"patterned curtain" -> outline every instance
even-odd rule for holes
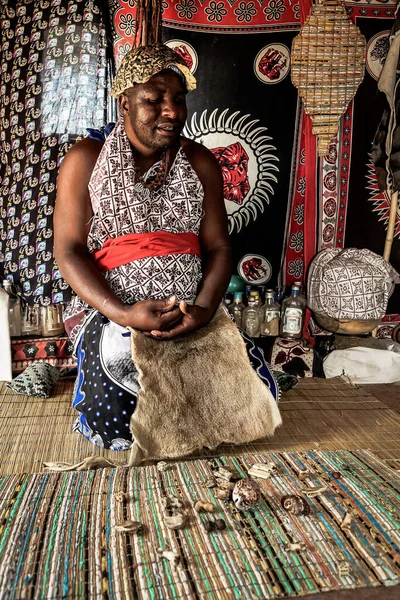
[[[109,56],[108,10],[100,0],[0,0],[1,61],[0,143],[0,276],[12,279],[28,303],[48,304],[69,301],[71,290],[61,276],[53,257],[53,217],[58,169],[67,150],[90,127],[99,128],[114,118],[107,100],[112,70],[112,52]]]

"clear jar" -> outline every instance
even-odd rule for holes
[[[22,335],[38,336],[41,335],[41,314],[39,305],[25,305],[22,318]]]
[[[63,306],[61,303],[41,307],[41,332],[42,336],[46,337],[57,336],[62,335],[65,331],[63,321]]]

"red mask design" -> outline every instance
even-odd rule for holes
[[[193,65],[193,60],[185,45],[181,46],[178,46],[172,49],[181,56],[185,62],[188,68],[191,69]]]
[[[221,167],[223,178],[224,198],[237,204],[241,205],[243,201],[250,189],[250,184],[248,178],[248,156],[241,144],[238,142],[225,147],[215,148],[211,150],[218,161]]]
[[[257,280],[263,277],[267,274],[267,270],[262,265],[261,259],[257,258],[253,258],[243,262],[242,267],[243,273],[247,280],[252,281]]]
[[[267,77],[271,80],[275,80],[279,78],[280,72],[287,64],[287,60],[282,53],[272,48],[269,48],[264,55],[260,61],[258,67],[260,73]]]

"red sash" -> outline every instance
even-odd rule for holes
[[[151,233],[130,234],[107,240],[101,249],[92,253],[93,258],[96,265],[101,271],[107,271],[117,267],[142,258],[161,256],[172,254],[193,254],[201,257],[200,245],[198,236],[192,232],[178,233],[172,233],[164,231],[159,231]]]

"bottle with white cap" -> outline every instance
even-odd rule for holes
[[[291,295],[283,300],[282,307],[281,330],[281,336],[290,339],[297,339],[302,337],[303,322],[306,305],[306,301],[304,296],[300,295],[300,289],[298,283],[293,283],[291,291]]]

